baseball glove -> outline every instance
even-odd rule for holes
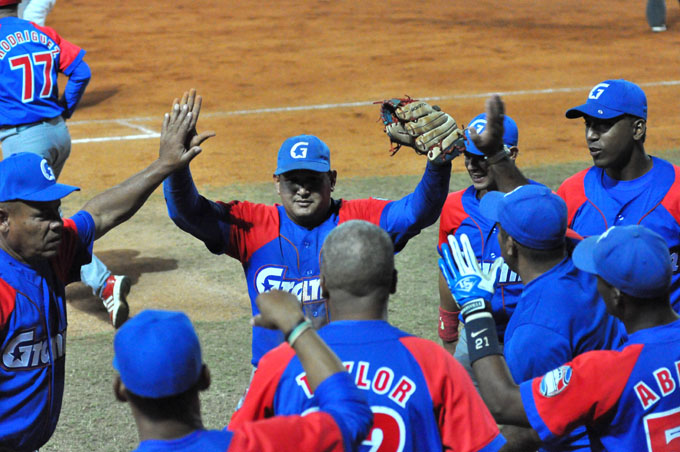
[[[384,130],[391,142],[390,152],[392,156],[403,146],[412,147],[418,154],[427,155],[429,160],[436,164],[443,164],[449,162],[465,149],[463,132],[451,116],[443,112],[436,106],[431,106],[424,102],[413,99],[407,96],[406,98],[394,98],[375,103],[381,103],[381,119],[384,125]]]

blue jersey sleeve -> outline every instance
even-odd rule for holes
[[[64,111],[63,116],[67,119],[71,117],[84,93],[91,78],[91,72],[88,64],[82,60],[82,56],[69,67],[69,77],[65,87],[62,102],[64,105]]]
[[[391,202],[385,206],[380,219],[380,226],[393,236],[396,251],[400,251],[405,245],[409,239],[416,235],[423,229],[435,223],[438,219],[448,194],[451,169],[451,165],[436,166],[428,162],[425,172],[414,192],[398,200]]]
[[[339,372],[325,379],[317,388],[314,395],[318,402],[320,409],[330,414],[338,425],[342,433],[345,450],[349,452],[356,449],[368,433],[372,423],[373,415],[364,395],[356,386],[347,372]]]
[[[505,343],[504,354],[514,380],[518,384],[543,374],[572,359],[571,347],[567,338],[549,329],[533,324],[528,324],[518,327],[512,334],[510,341]],[[540,348],[536,345],[540,343]]]
[[[223,217],[223,209],[221,205],[207,199],[200,195],[193,181],[189,168],[172,173],[163,183],[163,189],[169,216],[178,227],[202,241],[212,253],[223,253],[227,245],[224,241],[227,240],[229,225],[219,219]]]

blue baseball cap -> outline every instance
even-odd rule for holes
[[[640,118],[647,119],[647,100],[644,91],[636,84],[626,80],[620,79],[616,80],[606,80],[594,86],[589,93],[586,103],[580,106],[569,109],[566,113],[566,117],[572,119],[587,115],[595,118],[608,119],[620,116],[625,114],[629,114]]]
[[[52,169],[44,158],[36,154],[26,152],[22,152],[10,156],[0,162],[0,202],[21,200],[22,201],[53,201],[62,198],[79,189],[78,187],[57,183]]]
[[[299,135],[285,140],[278,152],[276,175],[295,170],[309,170],[319,172],[326,172],[330,171],[330,151],[327,145],[321,140],[315,136],[311,135]]]
[[[118,331],[114,339],[114,351],[113,366],[119,373],[122,381],[129,391],[138,396],[149,398],[162,398],[177,395],[187,391],[198,382],[203,364],[199,340],[190,320],[183,312],[152,310],[144,310],[126,322]]]
[[[466,152],[482,156],[485,154],[476,147],[470,138],[469,131],[468,129],[474,128],[479,135],[485,130],[487,123],[485,113],[482,113],[474,118],[464,131]],[[517,146],[518,142],[518,129],[515,121],[505,114],[503,123],[504,127],[503,142],[507,147]]]
[[[544,250],[557,248],[565,243],[565,236],[567,228],[567,208],[565,202],[548,188],[542,185],[531,184],[521,186],[508,193],[493,191],[487,193],[480,202],[480,209],[483,215],[496,222],[515,240],[522,245],[534,249]]]
[[[626,294],[640,298],[649,298],[661,296],[668,292],[671,284],[672,266],[671,257],[667,243],[661,236],[641,225],[611,226],[606,232],[598,236],[591,236],[578,243],[573,252],[572,258],[576,267],[584,271],[597,275]]]

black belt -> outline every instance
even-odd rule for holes
[[[7,130],[15,128],[17,132],[21,132],[26,130],[32,127],[39,125],[43,123],[52,123],[61,117],[56,117],[54,118],[44,119],[31,123],[22,124],[18,125],[12,125],[0,126],[0,130]]]

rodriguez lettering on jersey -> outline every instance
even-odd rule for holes
[[[353,361],[342,361],[348,372],[353,376],[355,384],[359,389],[370,390],[376,394],[381,395],[387,395],[388,398],[403,408],[417,389],[415,382],[405,376],[401,376],[397,381],[395,378],[395,372],[390,368],[386,366],[382,366],[372,373],[370,373],[370,363],[363,361],[356,363]],[[306,373],[302,372],[295,377],[295,380],[304,393],[307,398],[311,399],[313,396],[307,380]]]
[[[2,354],[3,366],[9,369],[29,369],[46,365],[50,363],[50,343],[52,348],[51,353],[55,360],[65,355],[65,333],[58,333],[49,340],[45,339],[35,338],[34,330],[20,332],[11,340],[7,344]]]
[[[320,284],[320,278],[315,277],[296,279],[286,279],[285,276],[288,269],[284,266],[266,266],[258,270],[255,276],[255,286],[258,293],[261,293],[273,290],[282,290],[293,294],[302,302],[322,300]]]
[[[52,51],[53,57],[59,54],[60,50],[53,40],[46,35],[34,30],[24,30],[22,31],[18,31],[0,40],[0,60],[4,60],[6,54],[19,44],[23,44],[25,42],[30,42],[39,43],[46,46]]]

